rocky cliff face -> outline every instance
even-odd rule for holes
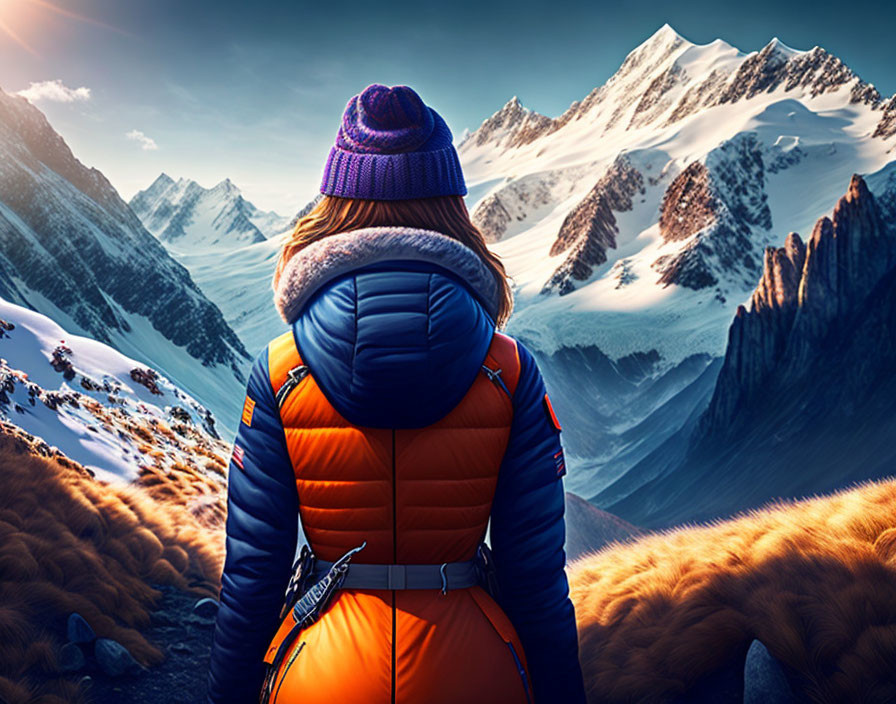
[[[663,285],[678,284],[696,290],[716,285],[722,277],[754,282],[759,272],[759,262],[755,254],[757,238],[755,232],[769,231],[772,224],[766,189],[766,169],[760,145],[755,134],[745,133],[726,142],[709,154],[704,162],[695,162],[687,166],[668,188],[663,198],[659,223],[661,234],[666,242],[686,242],[676,254],[661,256],[652,266],[661,274],[660,281]]]
[[[859,313],[872,290],[896,264],[896,229],[883,219],[876,200],[861,177],[854,175],[847,193],[838,203],[831,216],[819,220],[805,246],[796,233],[789,235],[783,248],[769,248],[766,252],[763,275],[753,295],[750,311],[740,307],[730,329],[728,349],[712,402],[703,423],[703,432],[712,436],[725,435],[734,427],[738,411],[755,403],[763,403],[768,389],[791,384],[810,372],[826,340],[837,335]]]
[[[896,209],[896,168],[875,176],[879,195],[871,193],[865,179],[855,175],[830,217],[819,219],[805,245],[796,233],[789,235],[783,247],[766,250],[763,275],[752,297],[750,308],[740,307],[730,328],[728,347],[711,401],[692,434],[686,454],[671,465],[657,453],[635,470],[654,477],[623,501],[607,506],[610,511],[642,525],[659,525],[726,515],[776,497],[794,497],[825,491],[891,473],[896,456],[891,440],[896,424],[896,229],[892,217]]]
[[[551,257],[566,253],[566,257],[542,289],[544,294],[556,290],[562,295],[574,290],[576,282],[584,281],[592,275],[594,267],[606,262],[606,249],[616,247],[617,224],[614,212],[626,212],[632,210],[634,194],[644,193],[644,178],[625,156],[620,156],[611,166],[582,201],[566,216],[550,252]]]
[[[806,247],[797,233],[790,233],[783,248],[768,248],[765,255],[763,276],[752,297],[750,312],[743,306],[739,306],[729,332],[729,344],[724,364],[720,374],[712,404],[707,413],[707,422],[721,429],[730,423],[740,404],[747,402],[762,391],[764,381],[784,353],[798,306],[798,293],[806,256]]]
[[[879,137],[886,139],[896,134],[896,95],[884,104],[882,117],[873,134],[874,137]]]
[[[32,307],[101,341],[117,346],[130,342],[128,352],[169,371],[176,357],[175,367],[182,373],[190,357],[208,368],[223,367],[239,381],[248,356],[242,344],[224,320],[219,310],[197,288],[186,269],[174,261],[149,232],[101,173],[80,163],[41,113],[23,98],[12,97],[0,91],[0,297]]]

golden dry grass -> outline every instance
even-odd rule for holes
[[[144,666],[159,662],[164,655],[141,635],[140,629],[149,623],[150,612],[160,595],[150,584],[167,584],[196,591],[197,595],[215,595],[223,551],[220,531],[208,528],[221,522],[214,508],[205,516],[184,507],[195,502],[188,490],[176,491],[174,482],[166,482],[170,502],[158,501],[140,486],[110,487],[93,479],[87,471],[69,459],[36,456],[34,443],[12,426],[3,423],[0,427],[0,659],[0,700],[13,704],[28,702],[55,704],[81,701],[76,687],[57,676],[56,654],[69,612],[78,611],[99,634],[123,643]],[[191,491],[202,492],[210,489],[202,486]]]
[[[579,624],[581,659],[591,702],[662,702],[688,692],[701,678],[743,657],[751,640],[760,639],[774,656],[795,670],[809,699],[819,702],[896,702],[896,480],[867,484],[835,495],[789,504],[779,504],[707,527],[688,527],[646,537],[629,545],[610,547],[571,566],[570,582]]]

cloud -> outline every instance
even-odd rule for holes
[[[143,150],[154,151],[158,149],[158,146],[154,140],[143,133],[142,131],[134,129],[125,134],[126,138],[141,143]]]
[[[89,100],[91,96],[91,90],[86,87],[72,88],[66,87],[60,79],[32,83],[28,88],[17,93],[31,102],[48,101],[68,103]]]

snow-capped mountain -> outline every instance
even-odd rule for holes
[[[175,181],[164,172],[145,190],[139,192],[130,201],[131,208],[143,222],[144,226],[171,250],[176,253],[183,253],[212,250],[220,251],[260,242],[286,229],[290,220],[273,212],[261,211],[243,197],[239,190],[228,178],[208,190],[192,180],[181,178]]]
[[[896,99],[885,100],[838,59],[821,48],[798,52],[775,39],[759,51],[745,53],[721,40],[695,46],[666,25],[630,54],[613,77],[555,119],[527,110],[516,97],[464,139],[459,149],[470,192],[468,199],[473,217],[502,257],[516,285],[516,310],[508,328],[535,349],[565,425],[571,467],[569,489],[588,497],[608,487],[687,422],[694,422],[709,402],[725,348],[727,328],[739,305],[747,301],[762,274],[764,248],[781,244],[782,233],[806,230],[836,203],[853,173],[874,173],[896,158]]]
[[[181,387],[196,396],[215,412],[222,427],[236,426],[248,359],[247,351],[214,304],[209,301],[191,279],[187,270],[170,257],[163,246],[152,236],[103,175],[79,162],[39,110],[22,98],[0,93],[0,298],[35,309],[77,334],[84,334],[159,369]]]
[[[105,480],[138,481],[144,473],[157,469],[170,476],[187,466],[201,474],[206,472],[209,460],[216,460],[218,470],[212,476],[216,485],[221,485],[228,446],[218,438],[214,418],[207,408],[160,373],[96,340],[71,334],[41,313],[0,300],[0,419],[8,421],[44,441],[49,455],[53,447]]]
[[[172,255],[189,270],[193,279],[207,297],[219,307],[229,325],[233,328],[252,355],[258,354],[268,342],[286,329],[273,304],[271,281],[282,244],[299,219],[308,213],[320,199],[319,193],[292,218],[280,223],[281,230],[265,239],[245,244],[236,248],[215,247],[204,250],[178,250],[176,244],[167,245]]]
[[[787,236],[783,247],[770,247],[765,254],[763,274],[747,307],[740,306],[730,328],[726,355],[706,413],[636,465],[626,476],[596,497],[596,502],[626,518],[651,527],[724,516],[778,497],[796,497],[834,490],[850,483],[892,475],[896,457],[893,439],[896,428],[896,162],[865,180],[856,175],[830,215],[819,220],[805,241],[796,231]]]

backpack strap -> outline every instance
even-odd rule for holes
[[[519,381],[521,366],[517,344],[515,339],[502,333],[495,331],[483,365],[482,370],[490,380],[503,389],[512,399]]]
[[[302,362],[292,330],[279,336],[269,343],[268,350],[268,369],[271,386],[280,409],[284,402],[289,394],[308,373],[308,367]]]

